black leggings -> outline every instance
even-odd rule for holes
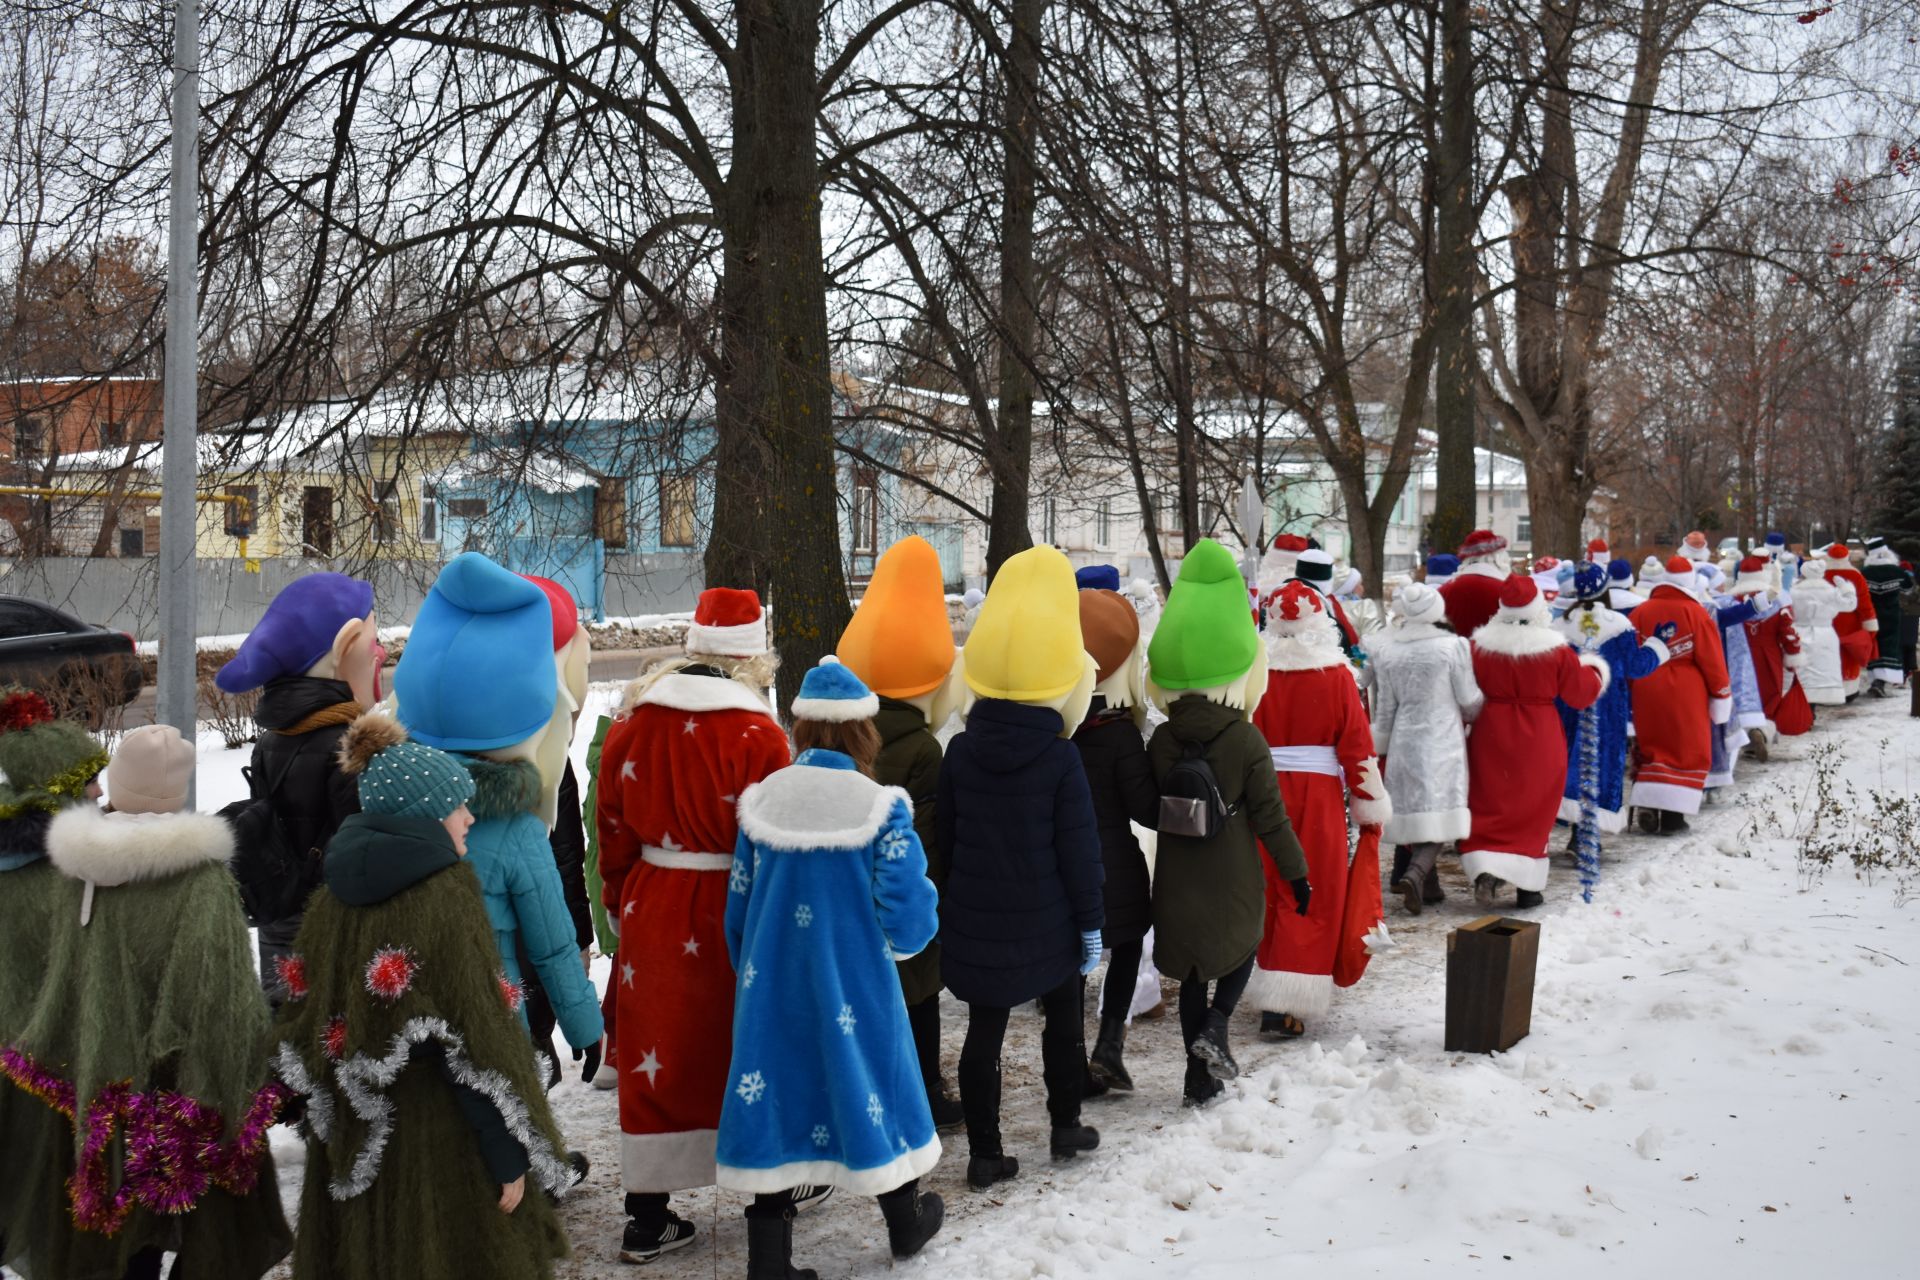
[[[971,1154],[977,1157],[1003,1155],[1000,1128],[1001,1075],[1000,1060],[1010,1009],[970,1003],[968,1025],[959,1060],[958,1077]],[[1082,1018],[1082,979],[1077,972],[1041,998],[1044,1021],[1042,1036],[1042,1064],[1049,1115],[1055,1128],[1078,1124],[1087,1071]]]
[[[1103,1020],[1125,1020],[1128,1016],[1138,980],[1143,954],[1143,941],[1136,940],[1131,942],[1112,946],[1108,970],[1104,982],[1101,1012]]]
[[[929,1099],[944,1098],[945,1092],[941,1074],[940,1051],[941,1040],[940,999],[939,991],[917,1004],[907,1006],[909,1025],[915,1047],[919,1068]]]
[[[1181,981],[1179,991],[1179,1014],[1184,1043],[1190,1047],[1204,1029],[1210,1008],[1230,1016],[1249,983],[1256,956],[1250,955],[1244,962],[1214,982],[1210,1001],[1207,981],[1199,979],[1197,971],[1190,971],[1189,976]]]

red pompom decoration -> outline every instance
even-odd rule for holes
[[[365,979],[369,993],[388,1004],[400,999],[409,989],[419,967],[409,951],[400,947],[388,947],[377,951],[366,968]]]
[[[305,998],[309,991],[304,959],[296,954],[275,958],[276,975],[289,1000],[298,1000]]]
[[[501,972],[497,977],[503,1000],[509,1011],[518,1014],[524,1001],[524,988]]]
[[[36,725],[53,721],[56,717],[50,703],[41,693],[16,688],[0,698],[0,732],[19,731]]]
[[[343,1015],[334,1015],[324,1025],[321,1038],[323,1050],[329,1059],[337,1061],[344,1057],[347,1043],[347,1024]]]

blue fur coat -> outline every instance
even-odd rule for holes
[[[928,946],[938,927],[938,902],[906,793],[868,780],[842,753],[815,749],[744,793],[724,926],[737,976],[731,1069],[717,1139],[718,1185],[743,1192],[773,1192],[804,1184],[833,1185],[860,1195],[879,1195],[931,1170],[940,1155],[894,962]]]
[[[1598,737],[1598,823],[1603,832],[1624,831],[1626,819],[1625,772],[1630,740],[1631,682],[1650,674],[1666,661],[1669,653],[1661,640],[1650,638],[1642,644],[1625,614],[1598,605],[1590,610],[1576,606],[1553,623],[1576,651],[1598,653],[1610,666],[1611,680],[1592,710]],[[1568,768],[1559,820],[1572,824],[1579,822],[1582,714],[1560,704],[1558,708],[1568,746]],[[1594,625],[1590,634],[1583,625],[1589,614]]]

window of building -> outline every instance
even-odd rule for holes
[[[470,520],[483,519],[488,513],[488,504],[485,498],[465,497],[444,499],[445,512],[449,517]]]
[[[661,545],[665,547],[693,547],[696,536],[696,485],[694,475],[685,471],[661,474],[658,489]]]
[[[332,558],[334,547],[335,516],[333,491],[331,487],[310,486],[304,488],[301,508],[302,530],[302,554],[309,557]]]
[[[422,483],[421,488],[418,530],[419,541],[430,543],[437,543],[439,539],[438,522],[438,496],[437,485],[430,483]]]
[[[851,518],[853,551],[857,554],[873,554],[877,552],[878,536],[878,505],[879,489],[877,472],[871,468],[857,467],[852,470],[852,503]]]
[[[101,421],[98,426],[99,444],[102,450],[117,450],[125,447],[126,441],[125,423],[108,418]]]
[[[16,420],[14,435],[15,459],[21,463],[37,463],[44,457],[46,429],[44,419],[39,417],[23,417]]]
[[[1104,550],[1111,545],[1111,503],[1107,500],[1101,500],[1096,507],[1096,546]]]
[[[623,477],[607,477],[599,480],[594,496],[593,509],[594,535],[610,549],[626,548],[627,544],[627,483]]]
[[[255,485],[227,486],[223,491],[226,495],[245,499],[244,510],[241,503],[222,503],[224,532],[230,536],[246,536],[257,526],[259,518],[259,487]]]
[[[137,528],[123,528],[119,530],[119,549],[121,557],[140,558],[145,556],[145,529]]]
[[[1531,522],[1530,515],[1522,515],[1517,518],[1515,541],[1531,543]]]
[[[375,482],[375,505],[372,514],[372,533],[376,543],[387,544],[399,537],[401,527],[400,498],[397,480],[390,479]]]

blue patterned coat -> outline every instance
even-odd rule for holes
[[[1760,614],[1752,597],[1738,598],[1720,595],[1709,602],[1719,629],[1730,680],[1730,690],[1734,705],[1730,722],[1713,726],[1712,753],[1706,787],[1710,789],[1732,785],[1738,755],[1735,734],[1743,743],[1746,734],[1741,722],[1742,713],[1758,708],[1759,696],[1751,655],[1747,645],[1744,623]]]
[[[1625,775],[1630,739],[1631,701],[1630,683],[1655,671],[1669,657],[1665,644],[1653,637],[1642,643],[1625,615],[1608,607],[1577,608],[1553,622],[1571,646],[1582,652],[1596,652],[1608,662],[1612,680],[1592,709],[1598,736],[1598,822],[1602,832],[1624,831],[1626,820]],[[1571,824],[1579,821],[1580,801],[1579,766],[1581,747],[1581,714],[1561,704],[1558,708],[1568,745],[1568,769],[1559,818]],[[1590,614],[1594,627],[1590,634],[1585,628],[1585,620]]]
[[[723,1103],[717,1141],[718,1184],[733,1190],[764,1194],[805,1184],[832,1185],[860,1195],[879,1195],[930,1171],[940,1155],[894,962],[928,946],[938,928],[938,901],[905,791],[881,786],[856,771],[849,756],[816,748],[746,791],[739,803],[740,825],[725,919],[727,944],[738,976],[729,1089]]]

